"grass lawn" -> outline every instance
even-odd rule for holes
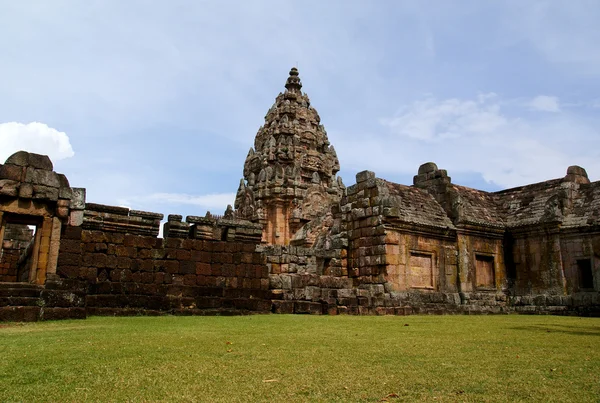
[[[545,316],[423,316],[391,317],[253,315],[241,317],[93,317],[86,320],[0,325],[0,401],[50,401],[59,402],[104,401],[205,401],[211,402],[382,401],[553,401],[600,402],[600,319]]]

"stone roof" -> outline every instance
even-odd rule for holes
[[[387,201],[384,200],[384,204],[391,204],[397,207],[397,219],[403,222],[440,228],[455,228],[452,222],[442,207],[437,202],[434,197],[425,190],[410,186],[394,183],[381,179],[377,179],[380,194],[387,194],[391,200]]]
[[[488,226],[493,227],[504,227],[504,218],[499,210],[497,201],[494,194],[487,192],[462,186],[452,184],[451,188],[456,197],[452,207],[458,210],[458,221],[465,224],[471,224]]]
[[[560,215],[554,208],[554,204],[559,203],[565,196],[563,195],[564,191],[562,187],[563,179],[561,178],[505,190],[497,192],[495,194],[501,212],[505,218],[506,227],[516,227],[529,225],[538,223],[542,221],[555,221],[560,219]]]

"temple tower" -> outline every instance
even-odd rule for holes
[[[313,108],[307,95],[301,92],[302,84],[297,70],[294,66],[290,72],[285,85],[286,90],[278,95],[274,104],[265,115],[265,124],[260,127],[254,141],[254,147],[250,149],[244,165],[243,176],[236,197],[235,206],[237,217],[263,224],[263,241],[269,244],[287,245],[294,234],[306,223],[325,214],[333,203],[339,201],[344,186],[340,177],[335,177],[340,168],[336,152],[329,142],[317,111]]]

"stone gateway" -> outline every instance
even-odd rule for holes
[[[189,216],[169,215],[164,226],[164,238],[157,238],[163,215],[86,202],[84,188],[71,188],[66,177],[55,172],[49,157],[20,151],[0,165],[0,320],[25,321],[85,317],[89,315],[179,314],[189,315],[240,314],[255,312],[329,314],[494,313],[542,313],[600,315],[600,182],[590,182],[583,167],[568,167],[565,177],[497,192],[486,192],[454,184],[446,171],[430,161],[420,166],[411,186],[389,182],[368,171],[357,173],[355,185],[346,187],[337,173],[341,167],[317,112],[302,89],[297,69],[292,67],[283,92],[278,95],[248,153],[233,208],[229,205],[223,216]]]

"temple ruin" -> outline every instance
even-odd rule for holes
[[[233,208],[229,205],[223,216],[168,216],[163,228],[163,239],[158,236],[163,214],[89,203],[84,188],[72,188],[64,175],[56,173],[48,156],[19,151],[0,164],[0,320],[29,321],[105,315],[169,314],[198,315],[261,313],[355,314],[472,313],[541,313],[593,315],[600,314],[600,181],[591,183],[583,167],[570,166],[564,177],[497,192],[486,192],[454,184],[446,171],[429,162],[420,166],[411,186],[389,182],[366,170],[356,175],[356,184],[346,187],[337,173],[341,167],[319,116],[303,89],[297,69],[292,67],[284,89],[266,115],[247,156]]]

